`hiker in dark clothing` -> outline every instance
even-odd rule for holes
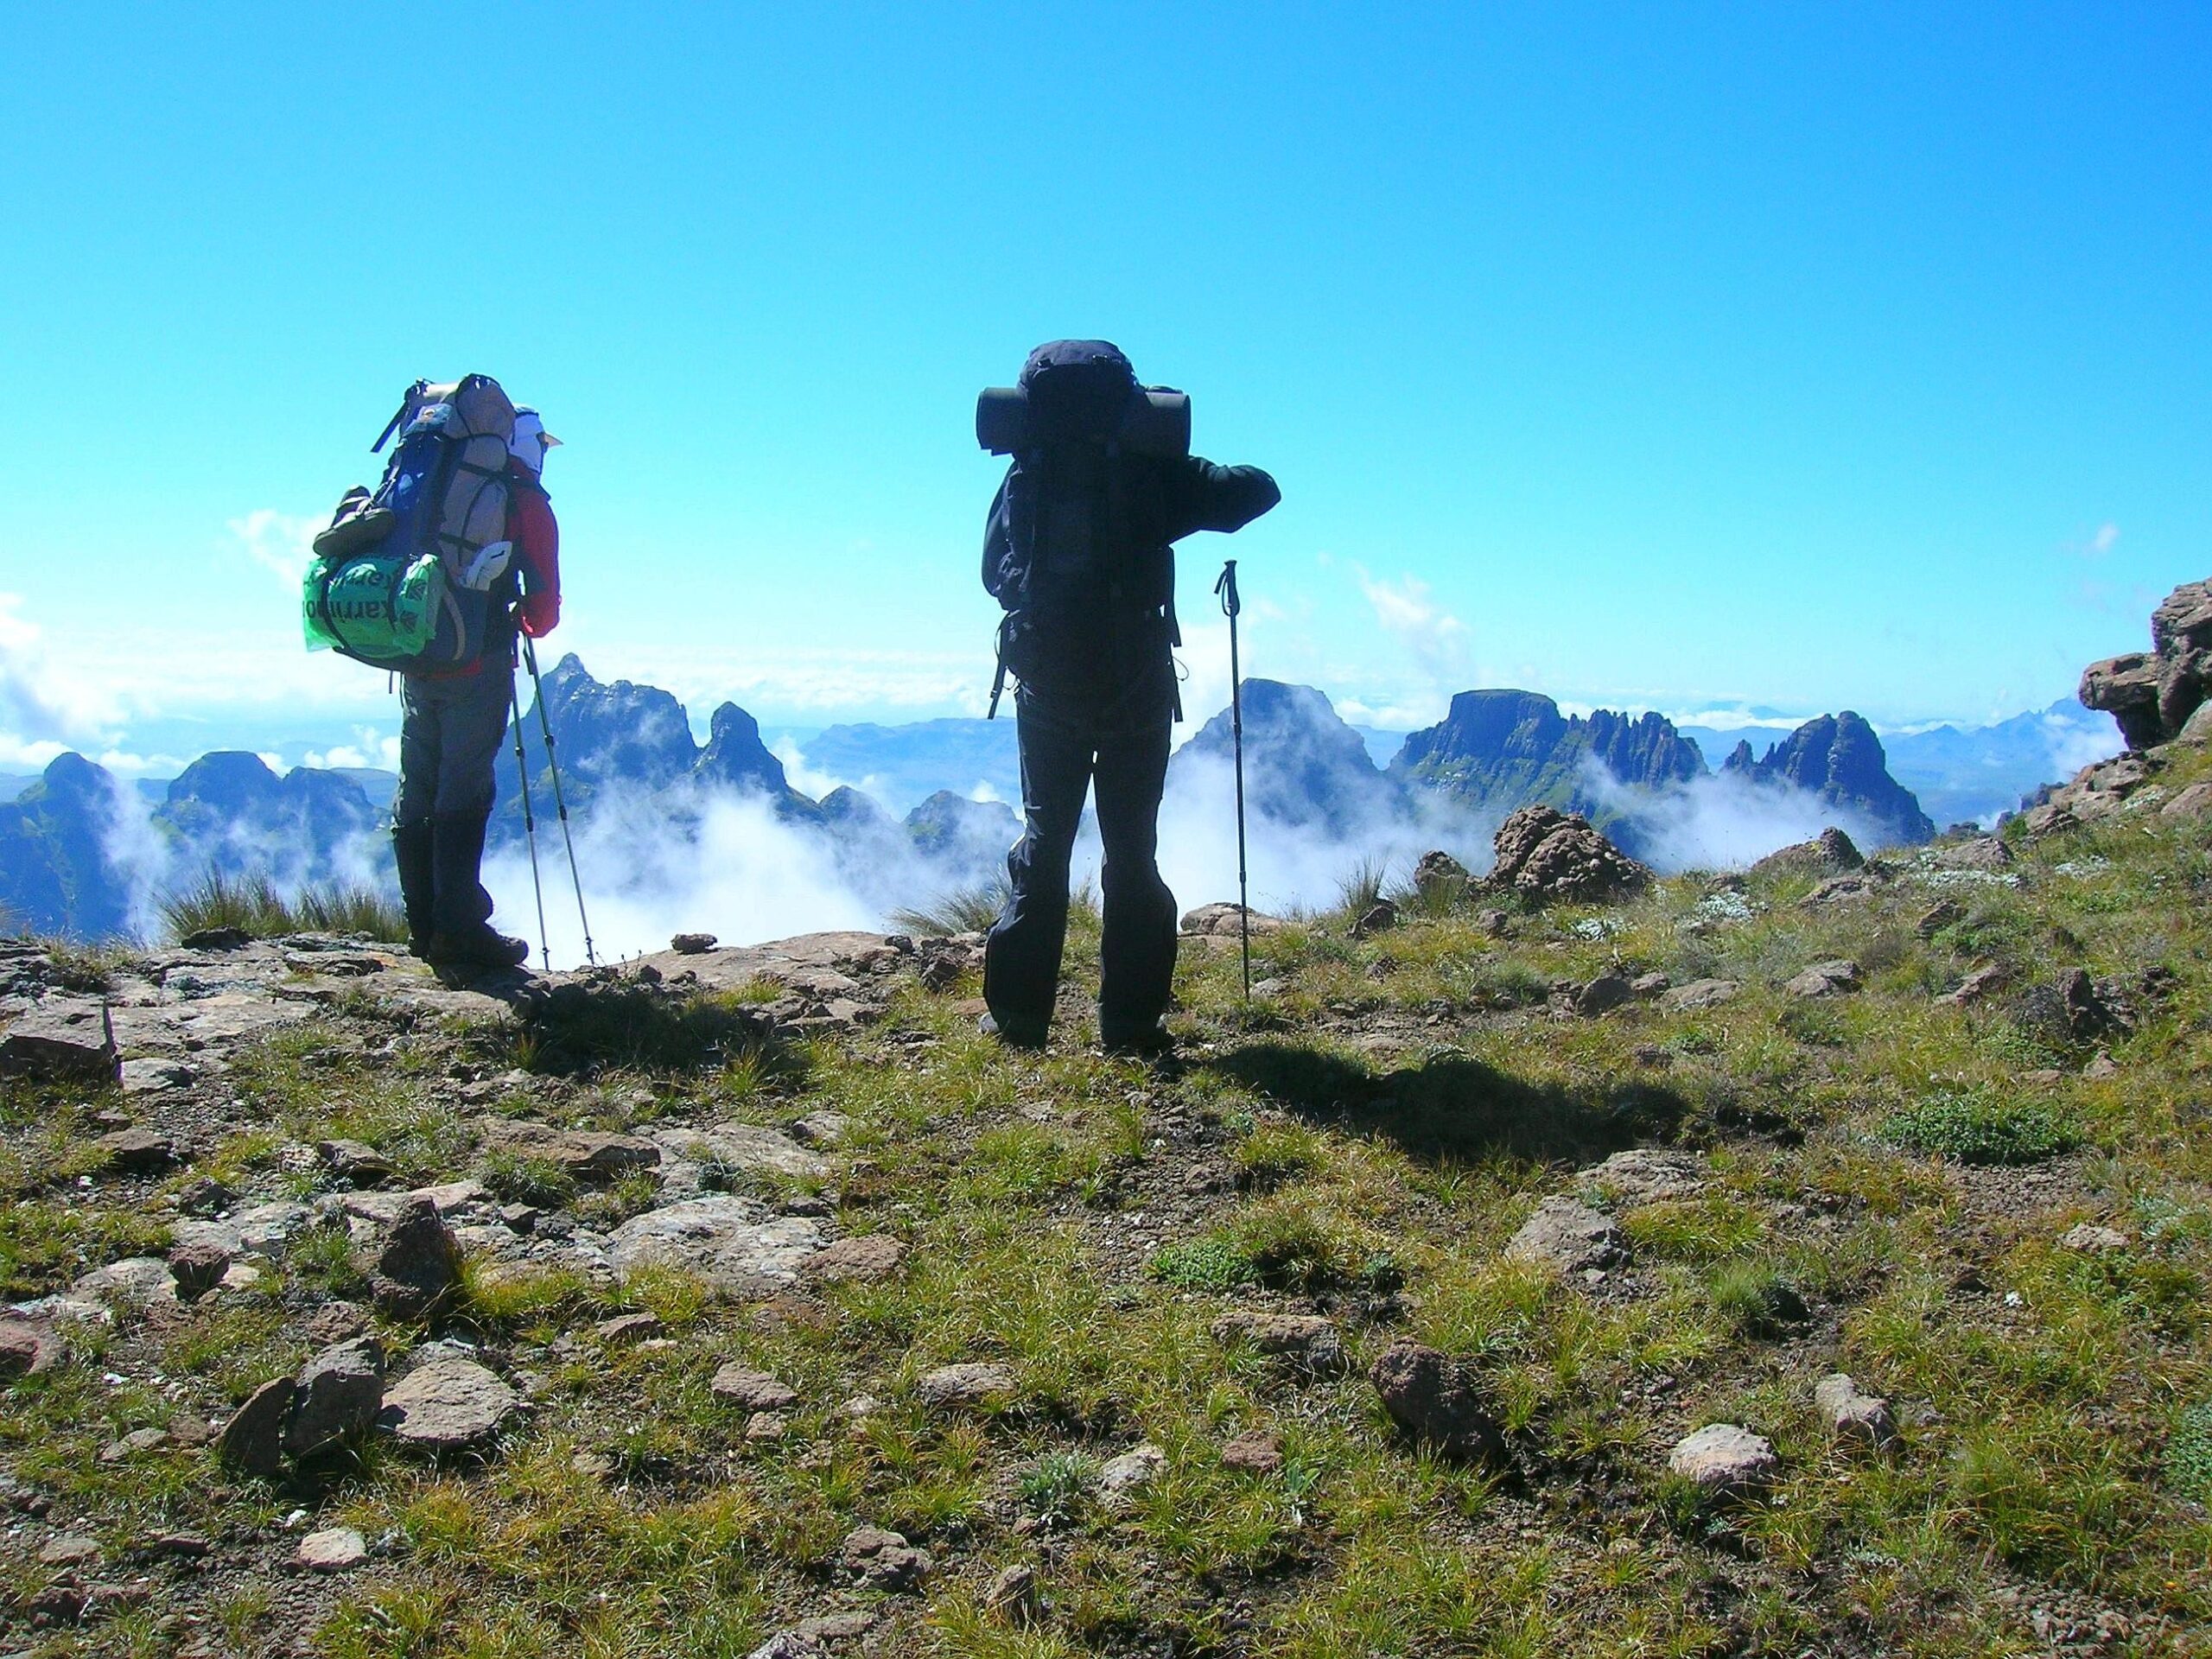
[[[1135,453],[1102,434],[1117,430],[1119,400],[1142,395],[1125,358],[1105,342],[1057,341],[1033,352],[1022,378],[1039,441],[1018,450],[990,510],[982,554],[984,583],[1008,611],[1001,632],[1001,665],[1015,677],[1025,829],[1007,862],[1012,893],[986,944],[987,1029],[1015,1046],[1042,1046],[1053,1017],[1069,905],[1070,862],[1087,787],[1094,787],[1103,855],[1100,1036],[1109,1050],[1145,1050],[1162,1046],[1176,952],[1176,901],[1156,868],[1157,823],[1178,699],[1173,543],[1198,530],[1235,531],[1280,501],[1276,483],[1256,467],[1223,467],[1186,454]]]
[[[505,481],[509,496],[506,531],[515,556],[494,594],[483,651],[475,660],[451,671],[403,675],[400,780],[393,804],[392,840],[406,918],[415,953],[440,966],[518,966],[529,955],[527,942],[499,933],[489,925],[493,906],[480,879],[485,838],[495,798],[494,766],[505,736],[512,693],[517,631],[538,639],[557,625],[560,611],[557,525],[540,479],[544,454],[560,442],[546,434],[535,410],[517,410]]]

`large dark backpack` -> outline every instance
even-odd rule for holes
[[[448,671],[470,665],[482,653],[512,550],[505,538],[509,499],[505,472],[515,410],[501,386],[488,376],[471,375],[448,385],[416,382],[372,448],[373,454],[397,432],[399,437],[378,489],[354,488],[342,499],[329,526],[318,535],[302,588],[302,622],[310,649],[328,647],[372,666],[404,672]]]
[[[1145,533],[1135,499],[1142,486],[1120,441],[1132,403],[1145,396],[1128,358],[1108,341],[1062,340],[1037,348],[1026,362],[1019,384],[1027,398],[1027,430],[1009,467],[1003,490],[1007,534],[983,572],[984,585],[1003,608],[990,713],[995,715],[1009,668],[1023,678],[1024,653],[1076,647],[1109,651],[1134,620],[1166,612],[1173,644],[1172,551]]]

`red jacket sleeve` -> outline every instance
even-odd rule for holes
[[[557,524],[545,493],[533,483],[518,480],[512,487],[509,531],[520,568],[522,595],[517,619],[522,632],[531,639],[543,638],[557,626],[561,616]]]

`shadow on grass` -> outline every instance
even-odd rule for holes
[[[518,1023],[512,1038],[512,1059],[534,1071],[588,1076],[614,1069],[671,1073],[714,1071],[741,1062],[752,1065],[763,1077],[795,1077],[804,1071],[804,1058],[779,1039],[772,1020],[756,1007],[724,995],[677,992],[643,980],[610,974],[534,990],[516,999]]]
[[[1531,1083],[1464,1056],[1440,1057],[1382,1073],[1346,1057],[1287,1042],[1248,1042],[1206,1065],[1309,1122],[1389,1141],[1413,1157],[1433,1162],[1470,1161],[1501,1155],[1539,1163],[1592,1161],[1631,1145],[1669,1139],[1688,1109],[1678,1094],[1648,1084],[1624,1084],[1599,1091]]]

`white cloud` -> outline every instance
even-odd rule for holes
[[[1394,581],[1374,576],[1363,565],[1353,565],[1354,575],[1380,626],[1428,658],[1456,660],[1468,632],[1465,624],[1433,601],[1428,584],[1408,573]]]
[[[328,520],[321,517],[295,515],[270,508],[259,508],[227,522],[226,527],[246,557],[273,575],[290,594],[296,594],[312,553],[312,539]]]
[[[111,696],[93,689],[81,678],[55,667],[48,658],[42,630],[22,613],[22,598],[16,594],[0,593],[0,732],[19,745],[86,741],[111,721],[116,712]]]
[[[787,783],[800,792],[818,800],[844,785],[844,780],[830,773],[816,770],[808,765],[803,751],[792,738],[786,734],[770,747],[771,753],[784,765]]]
[[[2107,521],[2101,525],[2086,542],[2077,544],[2075,550],[2085,557],[2094,559],[2109,556],[2115,550],[2120,538],[2120,531],[2116,524]]]

